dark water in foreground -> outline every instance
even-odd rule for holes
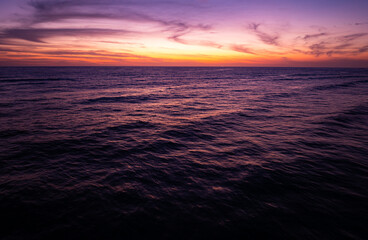
[[[368,228],[368,69],[207,68],[0,68],[0,228],[0,239],[262,239],[367,239]]]

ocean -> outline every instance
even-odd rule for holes
[[[368,232],[368,69],[316,68],[149,67],[1,67],[0,72],[0,216],[1,220],[0,239],[335,239],[367,239]]]

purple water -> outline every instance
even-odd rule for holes
[[[1,239],[365,239],[368,234],[368,69],[248,68],[80,67],[48,68],[0,68],[0,197]]]

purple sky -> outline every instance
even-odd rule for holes
[[[0,65],[167,65],[204,66],[317,66],[368,67],[368,1],[348,0],[293,1],[287,0],[252,0],[248,1],[232,0],[225,1],[213,0],[189,0],[185,1],[165,0],[160,1],[152,0],[77,0],[48,0],[1,0],[0,5]]]

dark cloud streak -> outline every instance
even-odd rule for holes
[[[129,32],[122,30],[106,29],[101,29],[95,28],[97,29],[89,28],[85,29],[85,28],[80,29],[76,28],[60,28],[56,29],[46,28],[15,28],[11,29],[7,29],[0,35],[0,39],[20,39],[38,43],[45,43],[44,39],[52,37],[61,36],[102,36],[118,34],[125,34]]]
[[[352,41],[354,40],[365,36],[368,35],[367,33],[357,33],[355,34],[345,35],[339,38],[342,41],[347,42]]]
[[[8,48],[0,48],[0,52],[16,53],[34,54],[36,54],[31,56],[39,55],[48,56],[52,56],[52,57],[56,56],[60,57],[61,56],[86,57],[86,56],[93,57],[100,57],[121,58],[139,58],[150,59],[150,57],[123,52],[120,53],[112,52],[104,50],[94,50],[96,51],[91,50],[87,51],[79,50],[58,50],[54,51],[46,50],[23,50],[21,51],[16,49]],[[15,55],[19,58],[19,54]]]
[[[304,40],[306,40],[318,38],[323,36],[327,36],[329,34],[322,32],[324,33],[312,34],[308,34],[303,37]]]

